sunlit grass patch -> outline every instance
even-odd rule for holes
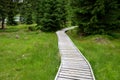
[[[57,38],[55,33],[46,33],[38,31],[29,31],[26,25],[22,25],[18,26],[12,26],[6,29],[8,31],[0,31],[0,68],[0,80],[53,80],[55,76],[59,66],[58,48],[57,45]],[[17,31],[14,31],[14,27],[16,27]]]

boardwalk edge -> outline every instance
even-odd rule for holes
[[[66,35],[67,36],[68,36],[67,38],[72,42],[72,46],[73,44],[76,49],[80,54],[80,56],[81,54],[83,58],[84,58],[88,65],[92,74],[92,76],[93,80],[96,80],[94,75],[93,70],[90,63],[89,62],[83,55],[81,52],[75,45],[68,35],[65,33],[67,31],[75,28],[79,26],[71,26],[73,27],[69,27],[62,30]],[[59,74],[62,64],[62,62],[61,62],[57,73],[54,80],[57,80],[57,78]],[[56,33],[58,36],[58,32],[57,34],[58,30]],[[58,47],[59,49],[59,44]],[[59,52],[60,52],[60,51],[59,50]],[[60,53],[60,55],[61,55],[61,54]]]

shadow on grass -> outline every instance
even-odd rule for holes
[[[118,39],[120,39],[120,33],[116,32],[115,34],[115,32],[113,33],[107,34],[113,38]]]

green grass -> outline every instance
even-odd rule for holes
[[[57,44],[57,38],[55,33],[46,33],[39,31],[32,31],[27,30],[27,26],[25,25],[21,25],[17,26],[10,26],[5,30],[4,31],[0,30],[0,80],[54,80],[55,76],[59,66],[60,61],[59,58]]]
[[[68,33],[69,35],[73,41],[83,54],[88,60],[91,64],[96,78],[96,80],[118,80],[120,79],[119,75],[120,77],[120,41],[119,37],[118,39],[111,38],[110,36],[104,35],[98,35],[85,37],[81,37],[75,34],[76,31],[74,29],[73,31],[69,31]]]

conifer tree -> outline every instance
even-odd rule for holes
[[[16,25],[18,23],[14,21],[16,20],[14,18],[17,13],[18,15],[18,9],[17,11],[18,7],[17,8],[18,1],[16,0],[17,1],[9,0],[9,3],[7,4],[8,6],[8,11],[7,16],[8,16],[7,20],[7,24],[10,25]]]
[[[33,22],[33,1],[31,0],[24,0],[23,5],[22,3],[21,16],[23,19],[23,23],[30,24],[34,23]]]
[[[114,29],[115,30],[119,28],[120,28],[119,25],[120,21],[119,16],[120,18],[120,9],[119,11],[120,4],[118,0],[75,0],[73,1],[72,2],[72,7],[73,7],[75,12],[75,16],[77,23],[78,23],[80,32],[87,34],[101,34],[108,33],[112,30]]]
[[[55,31],[59,29],[65,25],[66,21],[66,16],[65,1],[63,0],[40,0],[39,3],[41,4],[37,4],[40,6],[38,8],[37,6],[36,12],[37,10],[37,15],[38,19],[37,17],[37,23],[39,27],[40,25],[40,29],[44,31]]]

